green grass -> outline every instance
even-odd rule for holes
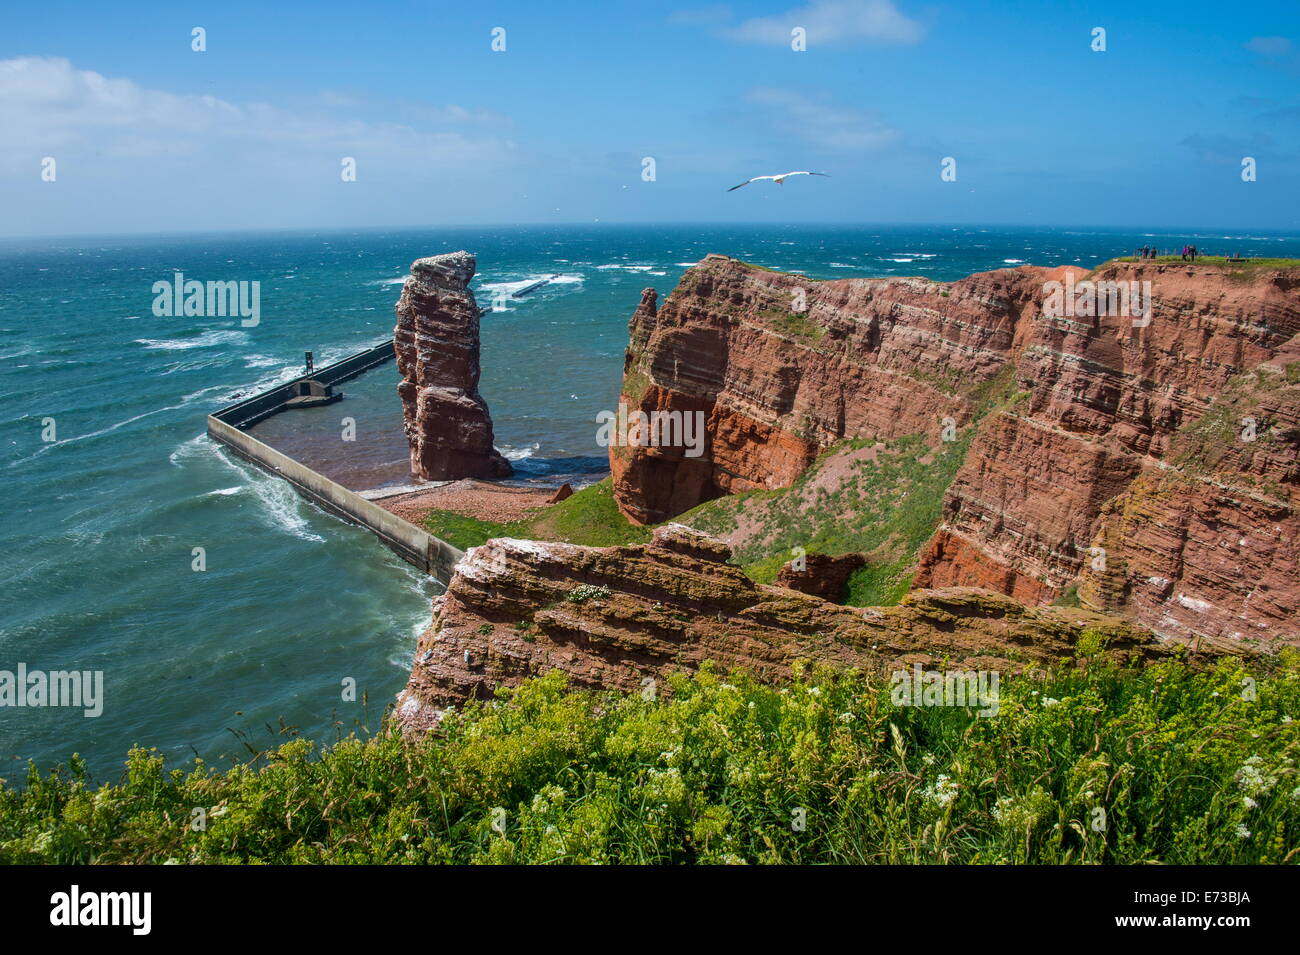
[[[734,528],[742,510],[759,515],[765,533],[735,547],[734,558],[757,583],[771,583],[798,546],[810,553],[838,554],[863,553],[871,556],[869,564],[850,577],[845,601],[854,605],[894,605],[908,590],[917,555],[940,522],[944,494],[964,458],[975,429],[967,428],[954,440],[935,449],[919,434],[888,442],[874,460],[855,463],[853,473],[833,490],[819,489],[810,502],[803,489],[817,479],[826,454],[790,487],[771,491],[753,491],[704,503],[677,520],[710,533],[725,533]],[[836,447],[831,454],[861,447],[870,442],[854,441]]]
[[[1115,262],[1154,262],[1164,264],[1171,264],[1221,265],[1232,269],[1263,270],[1282,268],[1300,268],[1300,259],[1292,258],[1253,258],[1247,261],[1243,260],[1238,261],[1230,260],[1224,256],[1198,256],[1194,263],[1190,260],[1183,260],[1180,255],[1168,255],[1150,259],[1143,259],[1133,256],[1117,257],[1099,265],[1097,270]]]
[[[612,479],[607,479],[582,489],[557,504],[545,506],[524,519],[507,523],[488,521],[445,510],[435,510],[426,516],[424,524],[430,533],[462,550],[481,545],[491,538],[500,537],[564,542],[590,546],[609,546],[649,542],[651,534],[650,528],[633,525],[619,512],[612,493]]]
[[[782,335],[813,344],[825,337],[826,330],[812,321],[805,315],[778,309],[764,309],[758,313],[758,317],[770,328]]]
[[[1295,862],[1300,852],[1300,721],[1300,682],[1292,662],[1274,675],[1260,675],[1252,700],[1242,690],[1246,672],[1233,662],[1196,674],[1175,660],[1134,675],[1093,662],[1046,676],[1003,678],[997,716],[979,719],[970,709],[894,706],[887,682],[855,674],[805,673],[785,688],[766,687],[738,674],[674,678],[668,699],[569,690],[558,671],[449,716],[441,735],[410,743],[389,732],[365,741],[350,736],[327,748],[294,738],[251,763],[216,772],[200,763],[171,769],[155,751],[134,749],[118,782],[95,783],[79,759],[45,776],[31,769],[24,788],[0,787],[0,863],[891,863],[1178,864]]]
[[[736,259],[735,261],[744,267],[761,271],[784,275],[798,275],[804,277],[799,273],[793,273],[764,266],[742,260]]]
[[[1078,592],[1079,588],[1077,583],[1072,583],[1065,588],[1057,599],[1054,600],[1051,605],[1056,607],[1073,608],[1078,608],[1082,606]]]
[[[853,472],[832,491],[821,489],[809,501],[804,489],[816,482],[829,457],[872,444],[862,438],[845,442],[826,452],[789,488],[752,491],[707,502],[678,517],[678,521],[714,535],[728,535],[737,529],[742,511],[759,520],[765,531],[735,546],[734,558],[757,583],[771,583],[797,546],[812,554],[864,553],[870,562],[851,576],[843,599],[852,606],[895,605],[910,588],[918,555],[940,523],[944,496],[964,459],[979,422],[993,409],[1009,406],[1023,396],[1016,391],[1011,367],[970,392],[977,407],[971,423],[957,434],[957,440],[934,447],[920,434],[889,441],[873,461],[855,463]]]

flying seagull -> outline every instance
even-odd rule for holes
[[[828,174],[819,172],[799,171],[793,171],[784,174],[776,175],[769,175],[757,176],[730,188],[726,191],[733,191],[753,182],[764,180],[772,180],[778,184],[783,184],[785,179],[792,176],[809,175],[828,177]]]

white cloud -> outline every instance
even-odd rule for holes
[[[819,45],[844,45],[865,41],[907,44],[919,42],[924,32],[919,23],[903,14],[891,0],[812,0],[807,5],[776,16],[750,19],[733,28],[724,31],[724,35],[734,40],[747,43],[789,45],[792,27],[801,27],[806,30],[809,49]]]
[[[360,99],[335,92],[288,102],[236,102],[216,96],[174,93],[78,68],[64,58],[27,57],[0,61],[0,229],[6,235],[153,232],[329,225],[447,222],[513,218],[518,181],[528,176],[527,155],[511,140],[509,119],[458,105]],[[355,159],[356,181],[342,177],[345,156]],[[57,162],[57,179],[44,180],[46,156]]]
[[[1280,36],[1268,36],[1266,37],[1254,37],[1244,45],[1246,49],[1258,54],[1271,57],[1284,56],[1292,51],[1292,42],[1288,38]]]
[[[782,132],[799,137],[822,148],[848,152],[866,152],[878,150],[901,139],[899,131],[885,124],[873,113],[839,106],[790,91],[771,88],[757,88],[746,94],[746,102],[762,108],[768,121]]]
[[[281,161],[296,158],[314,163],[344,155],[366,155],[397,164],[412,162],[463,165],[503,160],[512,154],[512,144],[490,130],[457,128],[477,116],[459,106],[430,107],[425,114],[431,128],[344,116],[323,106],[315,111],[292,110],[266,103],[236,104],[210,95],[184,95],[145,88],[127,79],[105,77],[94,71],[76,69],[67,59],[26,57],[0,61],[0,162],[30,164],[30,155],[89,153],[101,159],[198,154],[217,149],[237,154],[273,147]],[[336,97],[333,106],[351,105]]]

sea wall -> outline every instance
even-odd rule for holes
[[[370,369],[395,359],[394,343],[391,339],[332,364],[295,378],[290,381],[220,410],[212,416],[240,428],[247,428],[284,409],[286,402],[297,394],[296,387],[301,382],[314,381],[333,386],[352,379]]]
[[[369,530],[404,559],[445,583],[450,580],[455,566],[463,555],[462,551],[266,444],[241,429],[282,410],[294,393],[291,382],[218,411],[207,418],[208,435],[242,458],[287,481],[301,495],[334,515]],[[392,341],[357,354],[295,381],[312,379],[332,385],[347,380],[393,357]]]

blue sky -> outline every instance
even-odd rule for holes
[[[0,24],[0,235],[499,223],[696,221],[1052,224],[1300,230],[1300,2],[1151,2],[828,0],[735,3],[334,3],[90,4],[48,2],[7,6]],[[794,169],[823,170],[833,177],[724,191],[744,178]],[[943,157],[956,158],[956,182],[939,177]],[[1256,159],[1257,181],[1242,182],[1241,160]],[[207,51],[191,50],[191,29],[205,28]],[[356,182],[339,177],[344,156],[356,159]],[[805,28],[807,50],[791,50],[790,31]],[[505,52],[491,50],[494,27],[505,28]],[[1092,50],[1094,27],[1105,28],[1106,51]],[[40,177],[45,157],[56,160],[54,182]],[[642,180],[643,158],[655,159],[655,181]]]

